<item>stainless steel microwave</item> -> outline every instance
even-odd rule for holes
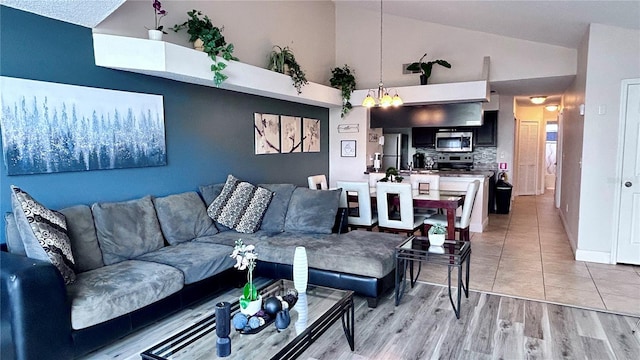
[[[469,131],[470,132],[440,132],[436,133],[436,151],[441,152],[472,152],[473,137],[473,133]]]

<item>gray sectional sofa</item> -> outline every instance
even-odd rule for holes
[[[1,270],[2,359],[71,359],[92,351],[176,311],[230,287],[240,285],[246,278],[246,273],[233,269],[234,261],[230,257],[235,240],[241,238],[246,244],[255,244],[259,259],[256,275],[291,278],[291,267],[295,246],[306,246],[309,266],[310,283],[349,289],[369,298],[371,306],[375,306],[376,299],[392,286],[394,270],[394,248],[402,240],[402,236],[362,231],[334,234],[338,210],[339,191],[318,191],[287,184],[261,184],[275,193],[257,231],[249,234],[237,232],[213,221],[207,214],[207,206],[221,193],[224,183],[200,187],[200,193],[190,192],[154,198],[150,196],[125,202],[80,205],[60,210],[65,216],[75,262],[76,280],[66,286],[59,270],[46,260],[28,258],[26,248],[24,226],[13,213],[5,214],[8,252],[0,252]]]

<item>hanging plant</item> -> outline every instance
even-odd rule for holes
[[[342,100],[342,108],[341,117],[344,118],[348,112],[352,109],[352,105],[349,101],[352,94],[356,87],[356,82],[354,72],[349,66],[345,64],[342,68],[338,67],[331,70],[332,74],[330,81],[330,85],[333,87],[341,90]]]
[[[226,42],[222,34],[223,28],[219,28],[213,25],[208,16],[200,17],[203,15],[201,11],[195,10],[187,12],[189,19],[182,24],[177,24],[171,29],[176,32],[182,29],[186,28],[190,37],[189,41],[192,43],[199,39],[203,42],[203,51],[209,55],[213,62],[211,66],[211,70],[214,74],[213,80],[217,87],[229,77],[221,72],[226,68],[227,64],[222,61],[218,61],[218,56],[226,61],[238,59],[232,55],[234,49],[234,45]]]
[[[305,73],[297,62],[292,51],[288,46],[282,47],[275,45],[269,56],[269,62],[267,68],[270,70],[284,74],[288,74],[291,78],[294,86],[299,94],[301,94],[301,88],[308,83]]]

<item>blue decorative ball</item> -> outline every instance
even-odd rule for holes
[[[247,325],[248,323],[248,319],[246,315],[241,313],[236,313],[233,318],[232,321],[234,326],[236,330],[240,330],[244,329]]]
[[[259,317],[254,316],[249,319],[249,327],[251,327],[252,329],[256,329],[261,326],[260,325]]]
[[[272,316],[275,316],[282,308],[281,301],[279,300],[275,297],[271,297],[267,299],[266,299],[263,306],[266,313]]]

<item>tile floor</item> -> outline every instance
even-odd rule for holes
[[[632,315],[640,315],[640,266],[599,264],[595,263],[576,261],[569,241],[553,202],[553,191],[539,196],[520,196],[515,198],[509,215],[491,214],[488,230],[482,233],[472,233],[472,255],[470,288],[476,290],[589,308],[605,310]],[[446,284],[447,278],[446,266],[428,265],[422,268],[420,280],[431,283]]]

